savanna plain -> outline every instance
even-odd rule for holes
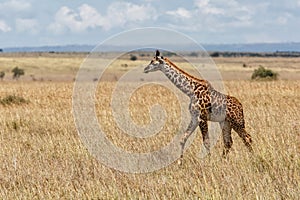
[[[181,165],[175,162],[166,167],[154,172],[137,174],[125,173],[105,166],[91,155],[79,137],[73,117],[72,102],[73,89],[77,71],[88,54],[78,53],[0,53],[0,70],[6,73],[0,84],[0,199],[299,199],[300,193],[300,116],[299,112],[300,98],[300,58],[260,57],[252,57],[214,58],[217,67],[223,78],[226,93],[238,98],[243,104],[247,131],[252,135],[254,153],[250,154],[237,134],[233,131],[233,147],[227,158],[222,157],[223,143],[221,137],[211,151],[211,155],[200,159],[199,154],[202,144],[202,137],[198,127],[195,132],[195,139],[185,153]],[[113,61],[106,73],[106,78],[101,80],[96,77],[91,81],[98,81],[95,97],[96,114],[100,125],[113,144],[130,152],[143,152],[154,151],[168,144],[176,134],[178,121],[180,114],[179,103],[175,96],[163,87],[155,85],[145,85],[133,94],[128,104],[132,119],[137,124],[148,124],[151,120],[149,109],[153,104],[160,103],[167,113],[165,124],[158,134],[147,138],[136,138],[122,132],[114,120],[111,105],[111,95],[120,76],[137,66],[142,68],[148,64],[153,55],[137,55],[137,60],[131,60],[129,55]],[[251,79],[252,72],[261,65],[278,73],[278,80],[256,81]],[[17,66],[26,72],[17,80],[13,80],[11,70]],[[114,55],[102,54],[103,60],[112,59]],[[174,62],[180,66],[185,66],[184,62],[174,58]],[[147,75],[154,77],[156,72]],[[204,69],[209,70],[207,66],[202,65]]]

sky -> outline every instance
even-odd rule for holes
[[[192,38],[201,44],[226,44],[249,43],[295,42],[300,42],[300,0],[288,0],[284,1],[276,0],[271,1],[251,0],[165,0],[138,0],[108,1],[100,0],[96,1],[86,0],[55,0],[51,1],[41,0],[0,0],[0,47],[14,47],[75,44],[86,44],[93,45],[98,44],[111,36],[130,29],[148,27],[159,27],[171,29],[181,32]]]

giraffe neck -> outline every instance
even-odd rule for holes
[[[193,81],[193,77],[186,73],[180,69],[174,64],[170,62],[167,62],[164,67],[161,71],[165,74],[174,85],[184,93],[190,97],[194,94],[193,88],[194,90]]]

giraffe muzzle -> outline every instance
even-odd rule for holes
[[[149,68],[147,67],[145,68],[144,69],[144,73],[148,73],[149,72]]]

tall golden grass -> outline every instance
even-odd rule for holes
[[[246,123],[246,128],[253,138],[254,155],[250,154],[243,144],[240,138],[233,131],[233,148],[227,159],[222,159],[222,140],[218,141],[217,145],[212,149],[211,156],[200,159],[198,155],[202,143],[200,132],[197,128],[197,135],[193,143],[185,153],[182,166],[174,163],[158,171],[145,174],[132,174],[120,172],[104,166],[91,156],[79,139],[72,115],[72,100],[73,82],[0,82],[0,97],[11,95],[21,96],[30,102],[25,104],[0,105],[0,199],[198,199],[298,199],[300,195],[300,119],[299,111],[300,99],[300,80],[288,81],[257,82],[245,81],[226,81],[225,85],[228,93],[237,97],[243,104]],[[129,151],[134,151],[138,152],[165,145],[174,135],[174,129],[170,125],[177,116],[176,100],[172,100],[172,96],[166,94],[163,88],[154,93],[150,92],[140,91],[139,96],[133,96],[130,105],[133,119],[140,123],[149,123],[149,116],[144,105],[149,105],[157,101],[161,102],[170,116],[167,120],[166,127],[158,135],[148,139],[132,139],[128,135],[122,134],[114,124],[109,105],[110,90],[113,86],[113,82],[108,82],[98,87],[96,105],[98,117],[102,119],[100,123],[107,124],[106,128],[110,138],[115,144]],[[139,103],[143,98],[147,102],[143,104]]]

